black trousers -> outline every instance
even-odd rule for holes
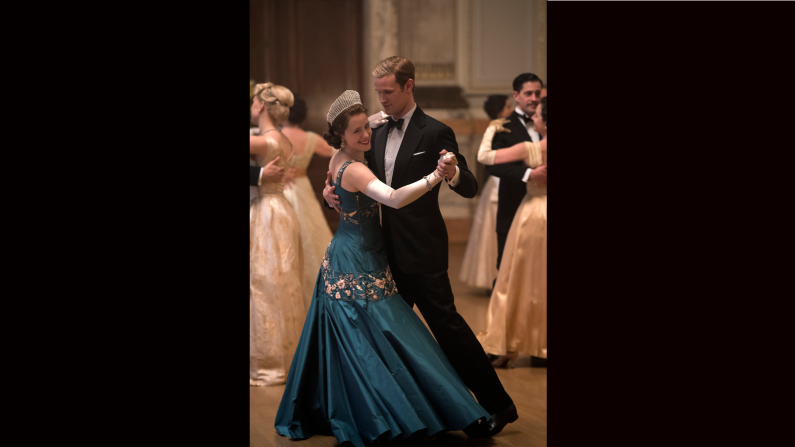
[[[500,264],[501,266],[501,261],[507,239],[508,233],[497,232],[498,251],[497,262],[497,269],[499,270]]]
[[[478,402],[490,415],[508,408],[513,402],[504,389],[482,346],[469,326],[457,311],[448,275],[446,270],[432,273],[409,274],[401,271],[392,258],[388,256],[390,267],[399,293],[411,308],[416,304],[442,350],[464,383],[474,394]],[[393,253],[390,246],[389,240],[387,246],[388,254]]]

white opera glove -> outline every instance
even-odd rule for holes
[[[383,111],[381,111],[367,118],[371,129],[377,128],[386,123],[390,115],[386,115]]]
[[[368,196],[384,205],[397,209],[412,203],[439,183],[440,183],[443,177],[437,176],[435,170],[434,172],[415,182],[395,190],[382,182],[376,178],[367,185],[365,193]]]
[[[506,132],[510,133],[510,130],[503,127],[503,124],[507,124],[511,120],[503,119],[499,119],[497,120],[493,120],[487,128],[478,151],[477,160],[484,165],[493,165],[497,153],[492,150],[492,141],[496,132]]]

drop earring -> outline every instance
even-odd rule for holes
[[[344,149],[345,145],[344,140],[342,140],[340,144],[340,148],[343,149]]]

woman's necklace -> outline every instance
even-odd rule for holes
[[[344,149],[340,149],[340,150],[354,160],[362,163],[366,165],[367,167],[368,163],[366,160],[359,160],[354,157],[346,151]]]
[[[278,130],[275,128],[271,128],[273,129],[268,129],[263,132],[260,133],[262,134],[266,133],[268,132]]]

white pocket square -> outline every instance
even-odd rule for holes
[[[413,156],[419,155],[425,153],[425,151],[422,152],[414,153]]]

